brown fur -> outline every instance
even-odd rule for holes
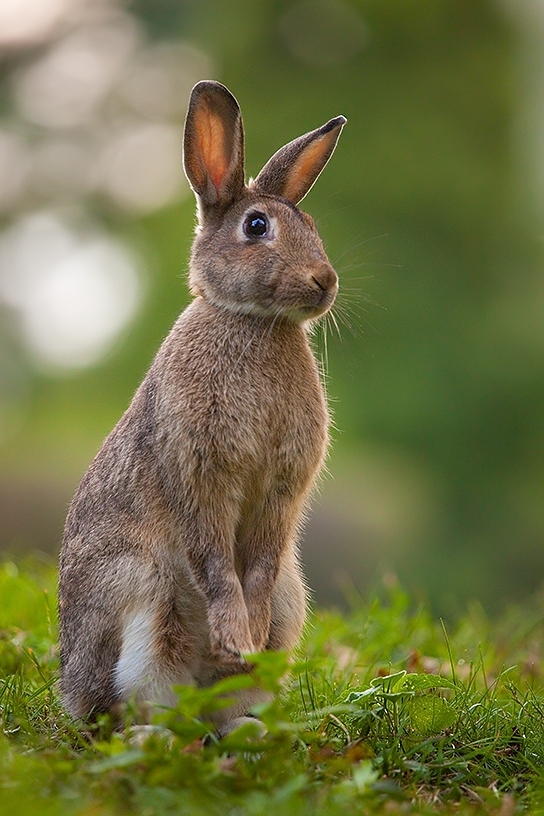
[[[169,701],[168,686],[186,681],[206,684],[223,675],[244,670],[243,654],[267,648],[290,649],[295,645],[304,623],[306,595],[296,551],[297,533],[311,489],[326,454],[328,417],[324,392],[307,336],[306,321],[329,309],[338,284],[311,219],[297,209],[295,200],[277,193],[278,178],[283,177],[284,188],[304,195],[331,155],[344,119],[297,140],[271,160],[262,173],[276,180],[273,195],[259,179],[249,188],[243,184],[243,130],[237,102],[221,84],[204,81],[193,89],[185,131],[185,168],[199,201],[200,223],[190,263],[190,285],[195,298],[175,323],[123,417],[105,441],[76,492],[67,518],[61,557],[59,599],[61,630],[61,687],[67,709],[77,717],[115,709],[131,692],[158,702]],[[271,229],[265,238],[247,238],[241,230],[246,214],[255,211],[265,214]],[[247,697],[223,716],[233,719],[248,708],[253,698]]]

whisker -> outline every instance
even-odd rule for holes
[[[347,247],[343,253],[338,257],[334,259],[333,264],[336,267],[345,256],[362,246],[369,243],[369,242],[379,240],[388,237],[388,233],[384,233],[384,234],[363,239]]]
[[[336,317],[333,311],[329,311],[328,315],[334,326],[338,335],[339,339],[342,339],[341,334]]]
[[[343,288],[337,299],[338,303],[352,306],[355,304],[366,303],[370,305],[375,306],[387,312],[387,308],[377,301],[368,293],[354,289],[348,289],[347,291]]]
[[[376,327],[372,324],[366,316],[368,310],[360,308],[356,310],[348,303],[337,300],[334,308],[339,321],[347,328],[354,337],[361,337],[363,333],[363,328],[361,325],[361,321],[367,324],[373,331],[377,331]]]
[[[328,339],[328,319],[330,312],[325,315],[325,320],[321,324],[322,329],[323,345],[324,352],[322,362],[322,375],[325,380],[328,376],[329,366]]]
[[[361,262],[357,261],[349,265],[336,266],[337,272],[341,275],[351,271],[351,270],[360,268],[364,266],[370,266],[381,269],[402,269],[403,265],[402,264],[362,261]],[[362,280],[375,277],[375,275],[369,275],[367,276],[362,276],[352,279],[360,279]]]
[[[351,316],[356,317],[358,322],[360,317],[357,313],[353,312],[352,315],[342,309],[341,304],[336,304],[335,309],[336,314],[330,316],[333,316],[335,323],[337,327],[338,335],[341,339],[341,334],[338,325],[338,321],[347,328],[351,335],[355,337],[360,335],[360,330],[358,334],[349,318]]]

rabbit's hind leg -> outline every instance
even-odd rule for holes
[[[305,623],[307,602],[307,591],[302,574],[297,555],[293,547],[284,554],[271,597],[271,620],[267,648],[277,650],[292,650],[299,641]]]
[[[72,632],[64,632],[64,647],[61,651],[61,669],[60,686],[64,703],[69,713],[74,717],[92,721],[98,713],[109,712],[115,713],[121,700],[113,675],[113,669],[118,658],[120,646],[120,634],[116,626],[100,626],[103,622],[94,614],[81,615],[86,618],[87,628],[87,637],[75,637]]]

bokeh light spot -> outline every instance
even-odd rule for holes
[[[118,19],[106,24],[83,27],[68,36],[52,47],[45,57],[37,61],[20,73],[15,81],[16,100],[23,116],[31,123],[54,128],[69,128],[89,123],[112,88],[140,40],[139,26],[133,18],[127,15],[120,15]]]
[[[124,244],[94,227],[73,226],[52,212],[41,212],[23,218],[0,237],[0,297],[19,314],[20,326],[26,346],[39,366],[58,371],[83,368],[99,361],[134,315],[141,299],[141,283],[135,258]]]
[[[28,45],[38,42],[50,34],[57,24],[70,9],[78,4],[78,0],[0,0],[0,46],[17,47]]]
[[[102,158],[100,173],[101,185],[121,208],[140,212],[153,211],[170,203],[189,189],[182,172],[181,153],[182,133],[181,128],[165,123],[138,123],[121,132],[107,147]]]
[[[9,209],[21,195],[31,168],[30,154],[25,142],[22,138],[6,129],[0,129],[0,209]]]

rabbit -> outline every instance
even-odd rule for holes
[[[201,81],[192,89],[184,130],[183,159],[185,172],[197,200],[198,224],[190,258],[189,285],[193,298],[164,341],[128,409],[103,444],[76,491],[67,516],[60,558],[59,587],[61,694],[69,714],[87,721],[106,711],[118,716],[129,697],[160,707],[176,704],[173,686],[180,684],[208,685],[222,677],[249,670],[244,656],[264,649],[292,650],[300,637],[306,615],[307,593],[297,551],[297,537],[306,506],[327,451],[329,415],[320,373],[308,339],[309,326],[332,306],[338,287],[338,278],[326,255],[314,223],[298,206],[331,156],[346,119],[342,115],[282,147],[246,186],[244,174],[244,132],[239,104],[226,87],[215,81]],[[213,720],[220,733],[225,733],[263,697],[257,690],[244,692]]]

